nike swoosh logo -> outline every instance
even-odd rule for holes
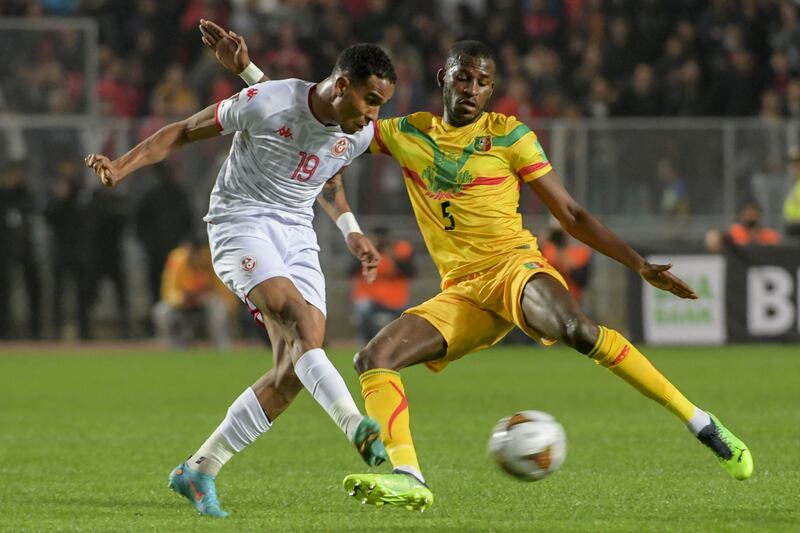
[[[742,459],[742,458],[744,451],[748,451],[745,449],[741,449],[740,452],[739,456],[737,460],[738,463],[741,463]]]

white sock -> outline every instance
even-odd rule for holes
[[[187,462],[188,468],[216,476],[223,465],[230,460],[234,453],[241,451],[269,429],[271,424],[264,412],[253,389],[248,387],[230,406],[224,419],[207,440]]]
[[[709,415],[704,411],[696,407],[695,406],[695,411],[691,419],[687,423],[687,427],[691,433],[693,433],[696,437],[703,428],[711,423],[711,419]]]
[[[296,374],[307,390],[351,440],[357,426],[363,418],[355,403],[340,374],[328,359],[323,349],[319,348],[306,351],[296,363],[294,369]]]

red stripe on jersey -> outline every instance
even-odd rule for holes
[[[425,190],[429,190],[425,183],[416,172],[406,167],[401,167],[406,177],[410,179]]]
[[[506,180],[506,176],[502,176],[498,177],[477,177],[471,182],[463,186],[461,190],[481,185],[497,185]]]
[[[374,136],[381,153],[388,155],[392,155],[388,149],[384,143],[381,136],[380,131],[378,124],[379,120],[373,121]]]
[[[219,101],[216,106],[215,109],[215,121],[218,131],[222,132],[224,129],[219,119],[219,108],[222,102],[223,101]]]
[[[518,170],[517,174],[521,177],[550,166],[550,162],[546,161],[532,164],[524,167]]]

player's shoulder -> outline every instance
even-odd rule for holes
[[[491,135],[499,137],[509,136],[520,137],[532,131],[525,123],[517,119],[516,116],[493,112],[487,112],[486,127]]]
[[[426,111],[422,111],[407,115],[407,116],[397,118],[398,125],[409,125],[420,131],[428,131],[434,127],[440,119],[438,116]]]
[[[303,80],[294,79],[272,80],[265,81],[253,85],[243,90],[247,97],[261,101],[267,100],[273,103],[283,102],[290,103],[297,99],[299,96],[306,97],[309,88],[312,84]]]

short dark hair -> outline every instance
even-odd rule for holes
[[[449,69],[459,61],[461,56],[468,56],[476,58],[484,58],[496,62],[496,57],[492,48],[485,43],[475,40],[463,40],[455,43],[449,50],[445,64],[445,69]]]
[[[355,80],[363,82],[373,75],[396,84],[397,77],[392,63],[387,54],[377,45],[365,43],[361,43],[346,48],[338,57],[333,72],[339,72]]]

